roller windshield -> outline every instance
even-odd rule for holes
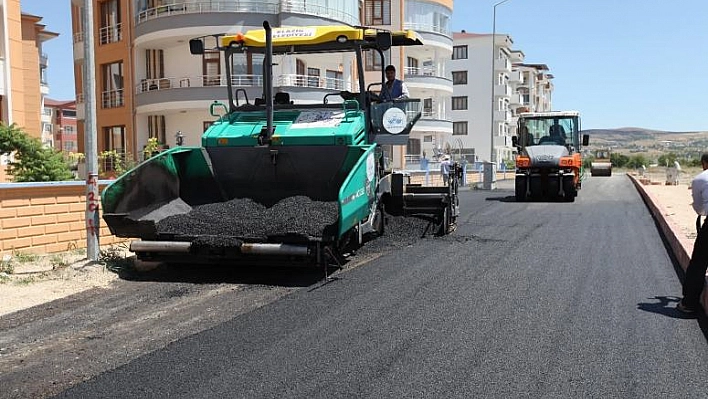
[[[579,142],[577,118],[570,116],[566,117],[530,119],[526,119],[519,125],[519,139],[523,146],[548,145],[562,145],[568,147],[578,148]]]

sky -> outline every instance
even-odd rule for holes
[[[583,129],[634,127],[671,131],[708,131],[707,105],[701,100],[708,98],[708,0],[509,0],[496,7],[496,32],[510,34],[514,42],[513,49],[524,51],[527,63],[545,63],[554,77],[553,108],[557,110],[577,110],[581,112]],[[44,43],[44,50],[49,56],[49,98],[61,100],[74,98],[73,63],[71,32],[70,0],[21,0],[23,11],[43,17],[48,30],[60,33],[59,37]],[[466,30],[471,33],[492,33],[493,7],[500,0],[455,0],[452,23],[454,31]]]

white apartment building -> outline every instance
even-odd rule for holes
[[[492,50],[492,35],[461,32],[454,32],[454,46],[452,58],[448,65],[453,78],[454,90],[452,104],[453,136],[463,143],[462,153],[467,155],[467,161],[500,161],[511,158],[512,154],[510,127],[511,120],[510,103],[512,91],[510,80],[512,70],[511,55],[512,38],[505,34],[497,34],[494,43],[494,50]]]
[[[453,77],[454,91],[452,100],[453,140],[463,143],[461,153],[465,155],[468,161],[495,161],[498,165],[502,162],[513,158],[513,148],[511,144],[511,137],[516,134],[516,122],[518,113],[547,111],[551,110],[552,77],[545,64],[524,64],[525,54],[521,51],[512,49],[513,41],[508,34],[497,34],[494,41],[494,47],[492,51],[492,35],[469,33],[463,31],[454,33],[454,51],[448,67]]]

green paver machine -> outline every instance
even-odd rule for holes
[[[264,21],[264,28],[233,35],[213,35],[190,40],[190,50],[193,55],[216,49],[223,52],[229,103],[213,102],[210,112],[219,119],[203,134],[201,147],[178,147],[165,151],[142,163],[107,187],[102,194],[104,219],[113,235],[140,239],[130,243],[139,260],[210,261],[250,258],[304,259],[322,264],[328,255],[340,253],[349,246],[362,244],[365,238],[383,233],[386,215],[427,215],[439,235],[452,231],[458,214],[457,183],[461,170],[454,164],[449,183],[440,187],[426,187],[410,184],[405,173],[391,171],[386,164],[381,145],[406,145],[411,128],[420,117],[419,99],[382,100],[385,96],[370,90],[375,84],[385,91],[383,70],[379,82],[365,86],[364,51],[371,51],[385,64],[384,51],[397,46],[422,45],[414,31],[394,32],[360,27],[332,26],[272,28]],[[266,208],[273,207],[284,200],[300,196],[325,204],[336,204],[336,220],[316,234],[283,227],[282,221],[265,219],[265,233],[224,229],[207,237],[192,231],[164,231],[159,227],[171,218],[181,217],[185,226],[207,223],[190,216],[198,209],[239,199],[248,199]],[[285,92],[273,93],[273,54],[350,53],[354,67],[353,80],[358,79],[358,92],[328,90],[319,103],[294,104]],[[263,97],[249,101],[246,91],[232,86],[233,55],[244,54],[264,54]],[[237,224],[238,219],[252,217],[245,214],[219,222]]]

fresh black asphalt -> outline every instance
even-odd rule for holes
[[[462,213],[456,233],[442,238],[427,238],[389,253],[365,265],[339,274],[331,283],[304,288],[269,305],[175,343],[64,392],[62,398],[140,397],[211,398],[362,398],[522,397],[565,398],[585,397],[608,398],[701,398],[708,393],[708,344],[697,320],[683,317],[673,309],[682,286],[654,221],[626,176],[588,178],[575,203],[551,202],[515,203],[511,189],[462,192]]]

